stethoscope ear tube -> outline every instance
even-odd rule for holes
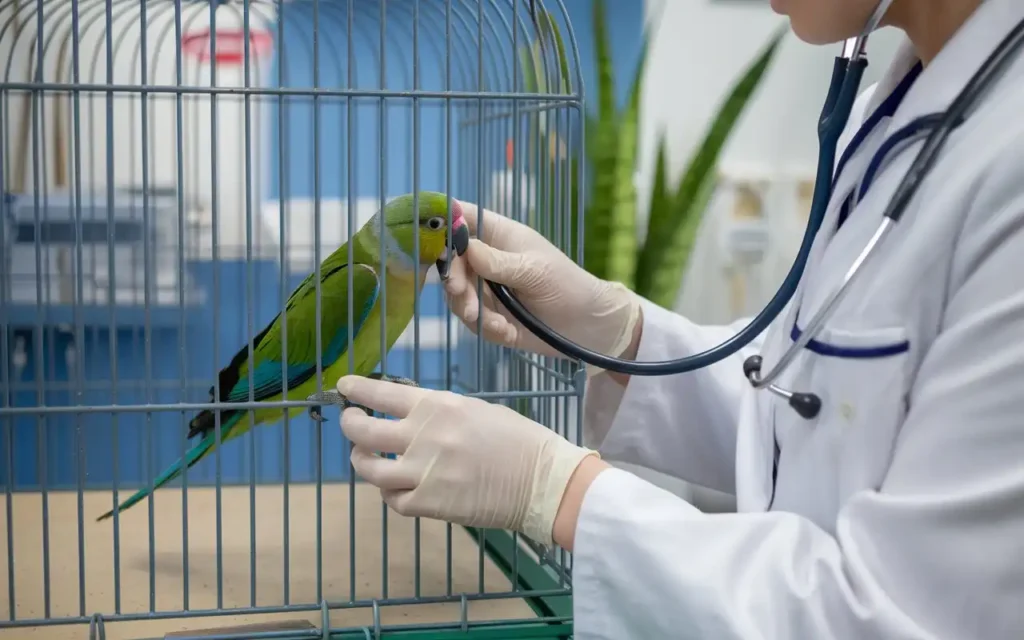
[[[628,375],[653,376],[673,375],[697,370],[718,362],[735,353],[762,334],[781,313],[796,291],[803,273],[816,234],[826,214],[831,193],[831,184],[838,140],[849,118],[858,90],[861,76],[867,63],[863,60],[849,60],[837,58],[830,87],[819,122],[819,161],[812,204],[803,238],[795,260],[776,294],[753,320],[729,340],[703,352],[679,359],[653,362],[635,362],[598,353],[576,344],[555,332],[528,311],[506,286],[490,281],[486,281],[495,297],[520,323],[550,347],[566,356],[605,370]]]
[[[744,375],[755,389],[765,388],[784,399],[804,418],[814,417],[821,408],[821,400],[814,394],[788,391],[772,383],[790,365],[797,355],[820,331],[866,262],[900,219],[936,161],[939,153],[951,134],[962,121],[987,88],[991,86],[1024,44],[1024,20],[997,46],[938,121],[889,203],[877,230],[847,271],[841,284],[832,292],[795,342],[785,351],[772,369],[765,375],[761,375],[763,362],[761,356],[750,356],[744,364]]]
[[[1017,57],[1024,44],[1024,21],[1020,21],[991,53],[942,115],[931,135],[927,138],[887,206],[884,216],[898,222],[912,199],[937,160],[941,150],[954,130],[965,120],[968,113],[985,93],[994,86],[997,79]]]
[[[489,287],[496,298],[514,318],[546,344],[566,356],[605,370],[627,375],[656,376],[672,375],[697,370],[718,362],[735,353],[761,335],[781,313],[796,291],[803,273],[816,234],[826,213],[831,193],[831,182],[838,140],[850,116],[866,61],[837,58],[833,73],[833,78],[819,122],[820,153],[814,193],[808,223],[795,260],[778,291],[757,316],[744,328],[723,343],[703,352],[679,359],[653,362],[637,362],[601,354],[583,347],[558,334],[528,311],[506,286],[487,280]]]
[[[866,34],[858,38],[849,56],[836,59],[832,80],[819,123],[820,154],[814,194],[807,227],[795,260],[779,290],[751,323],[728,340],[703,352],[679,359],[654,362],[635,362],[594,352],[572,342],[554,331],[528,311],[506,286],[490,281],[486,282],[497,300],[527,329],[549,346],[566,356],[609,371],[630,375],[657,376],[678,374],[709,366],[737,352],[764,332],[785,307],[797,289],[816,234],[825,216],[831,195],[836,148],[855,101],[866,62],[861,56]],[[813,317],[798,339],[784,352],[772,370],[762,376],[762,356],[750,356],[744,363],[744,374],[754,388],[764,388],[781,397],[801,416],[811,419],[821,411],[821,399],[815,394],[788,391],[772,383],[820,330],[868,259],[899,220],[936,161],[938,155],[952,131],[963,121],[967,113],[1006,68],[1024,44],[1024,21],[1020,21],[991,54],[942,116],[917,155],[886,209],[881,223],[867,245],[848,270],[842,282]],[[889,2],[881,2],[876,12],[879,20]]]
[[[829,296],[821,307],[813,316],[801,334],[783,354],[773,368],[765,375],[761,375],[762,360],[760,356],[751,356],[759,358],[755,363],[749,357],[744,364],[744,373],[751,385],[756,389],[766,388],[788,400],[792,406],[796,396],[814,394],[801,394],[781,389],[772,383],[792,364],[795,358],[820,331],[838,304],[845,296],[855,278],[861,273],[864,264],[885,239],[896,223],[890,218],[883,217],[879,226],[865,247],[847,270],[841,283]],[[820,409],[821,401],[814,395],[815,400],[809,401]],[[808,402],[804,399],[797,402]]]

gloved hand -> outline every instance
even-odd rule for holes
[[[340,427],[353,445],[351,461],[355,471],[368,482],[380,488],[383,500],[401,515],[439,519],[463,525],[517,531],[544,545],[552,545],[552,529],[566,486],[582,459],[598,453],[572,444],[564,438],[504,406],[448,392],[408,386],[356,376],[345,376],[337,382],[337,391],[352,402],[400,419],[396,421],[375,418],[354,407],[344,410]],[[377,456],[374,452],[399,454],[395,460]]]
[[[477,294],[477,276],[508,286],[531,312],[551,328],[577,344],[606,355],[619,356],[629,346],[640,315],[640,299],[623,285],[602,280],[584,270],[536,231],[507,217],[487,210],[479,217],[477,205],[460,201],[464,217],[472,233],[480,238],[472,240],[466,253],[451,265],[450,276],[445,284],[449,307],[475,334],[480,311]],[[551,356],[560,355],[522,326],[494,298],[486,284],[482,289],[483,307],[483,334],[486,339],[499,344]]]

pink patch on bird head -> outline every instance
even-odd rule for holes
[[[467,224],[463,215],[462,206],[460,202],[453,198],[451,207],[453,219],[452,224],[453,229],[459,228]]]

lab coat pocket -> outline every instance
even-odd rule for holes
[[[815,367],[815,384],[822,398],[821,416],[817,428],[828,431],[835,446],[840,502],[859,490],[878,488],[890,464],[895,441],[906,412],[907,368],[910,345],[905,327],[888,327],[850,330],[833,328],[824,329],[807,347],[820,359]]]

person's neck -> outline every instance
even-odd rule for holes
[[[887,23],[904,31],[912,43],[919,58],[926,67],[984,0],[897,0],[887,12]]]

